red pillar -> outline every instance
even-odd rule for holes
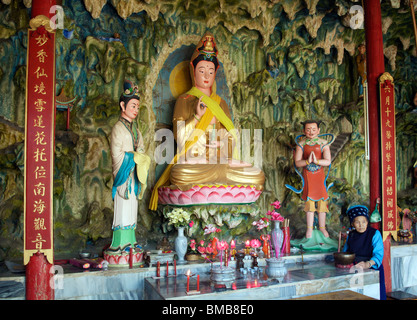
[[[30,260],[26,267],[26,300],[54,300],[54,292],[52,283],[53,279],[52,278],[53,274],[51,269],[52,265],[48,262],[44,254],[38,252],[31,256]]]
[[[24,262],[26,266],[26,300],[54,300],[53,269],[53,207],[52,195],[53,183],[53,160],[55,117],[55,35],[45,31],[50,25],[44,27],[38,22],[32,23],[36,17],[43,16],[47,18],[53,17],[56,13],[49,13],[51,6],[56,4],[56,0],[32,0],[31,28],[37,29],[28,31],[29,36],[27,62],[26,105],[25,169],[25,187],[24,254]]]
[[[366,59],[367,71],[368,93],[369,143],[370,159],[369,167],[370,173],[370,202],[371,206],[376,203],[376,199],[381,198],[381,166],[380,129],[378,79],[385,71],[383,48],[383,42],[380,0],[366,0],[363,2],[364,8],[366,47]],[[387,292],[392,291],[390,246],[390,237],[388,237],[384,243],[384,258],[383,263],[385,274],[385,283]]]

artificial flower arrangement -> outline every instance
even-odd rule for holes
[[[258,220],[253,222],[252,225],[256,227],[258,231],[262,232],[260,238],[263,242],[263,246],[262,250],[266,257],[268,254],[268,245],[271,246],[270,239],[271,241],[271,237],[268,233],[271,224],[270,221],[275,221],[284,222],[285,219],[282,217],[280,213],[275,210],[281,209],[281,204],[278,200],[270,204],[270,205],[274,207],[273,211],[268,210],[266,214],[267,217],[263,217]],[[254,247],[251,241],[251,247],[254,248]],[[255,249],[258,243],[253,243],[255,244]],[[260,242],[259,244],[258,248],[260,246]]]
[[[212,224],[208,224],[208,225],[204,227],[204,236],[211,235],[209,240],[205,244],[205,240],[200,240],[198,243],[199,245],[197,246],[197,241],[191,238],[189,247],[190,247],[188,254],[187,253],[189,259],[192,260],[196,259],[195,255],[206,259],[211,256],[217,254],[217,246],[215,234],[223,231]]]
[[[265,215],[269,217],[263,217],[258,220],[253,222],[252,225],[256,226],[257,230],[260,231],[264,229],[267,229],[270,225],[270,221],[278,221],[283,223],[284,219],[281,215],[281,214],[275,211],[276,210],[280,209],[281,207],[280,201],[276,201],[270,204],[274,207],[274,210],[270,210]]]
[[[186,227],[188,224],[191,228],[193,223],[192,220],[190,223],[191,215],[191,214],[185,210],[181,208],[176,208],[166,214],[166,216],[169,220],[168,224],[170,224],[175,225],[173,226],[177,228],[181,227]]]
[[[282,215],[274,210],[276,210],[280,209],[281,207],[280,201],[276,201],[270,204],[275,207],[274,208],[273,212],[269,210],[267,213],[268,216],[271,216],[270,220],[275,221],[284,222],[284,218],[281,216]]]

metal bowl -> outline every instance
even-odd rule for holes
[[[334,259],[336,264],[343,265],[348,265],[353,263],[355,258],[355,254],[354,253],[346,252],[335,252],[334,254],[333,252]]]

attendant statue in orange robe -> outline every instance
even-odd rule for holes
[[[311,238],[313,230],[314,218],[314,211],[318,212],[319,229],[327,239],[329,235],[326,229],[326,215],[329,211],[327,205],[328,195],[327,191],[330,186],[325,185],[327,178],[324,167],[330,167],[331,163],[331,158],[330,145],[333,141],[333,134],[320,134],[320,126],[321,121],[308,120],[302,123],[304,134],[296,137],[296,147],[294,163],[296,167],[303,168],[302,173],[297,172],[301,177],[303,182],[303,186],[301,190],[297,190],[290,186],[286,185],[286,187],[298,193],[302,193],[302,199],[306,201],[304,209],[306,216],[307,223],[306,238]],[[328,135],[332,137],[330,142],[322,137]]]

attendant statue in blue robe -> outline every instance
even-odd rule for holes
[[[140,132],[137,128],[135,120],[139,111],[140,101],[137,89],[131,82],[125,81],[124,90],[120,98],[119,103],[121,113],[119,119],[112,129],[111,138],[111,148],[113,175],[114,180],[112,191],[112,195],[114,202],[113,236],[111,246],[105,251],[108,253],[119,254],[125,251],[129,252],[131,248],[138,248],[135,235],[138,211],[138,200],[142,199],[147,183],[147,177],[150,164],[150,157],[145,154],[143,139]]]

